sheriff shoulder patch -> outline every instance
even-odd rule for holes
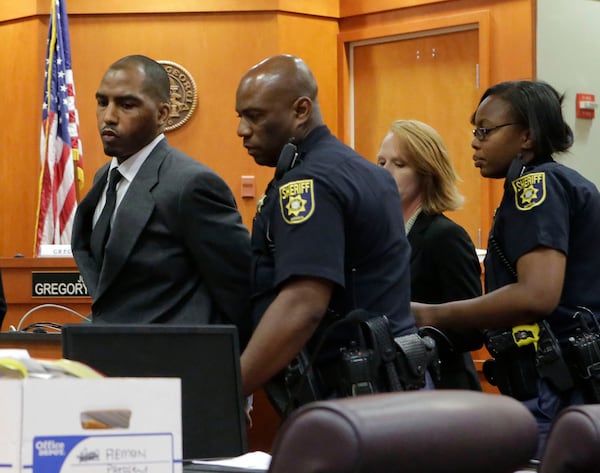
[[[524,211],[529,210],[543,203],[546,197],[545,172],[539,172],[525,175],[513,181],[512,184],[515,194],[515,204],[518,209]]]
[[[308,179],[289,182],[279,188],[280,206],[284,221],[289,224],[299,224],[309,219],[314,211],[315,205],[313,179]]]

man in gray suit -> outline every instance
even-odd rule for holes
[[[96,93],[98,126],[106,155],[113,158],[96,173],[93,187],[79,205],[75,218],[72,236],[73,255],[93,300],[92,315],[94,323],[166,323],[177,324],[232,323],[237,324],[244,340],[248,326],[250,247],[249,234],[241,219],[232,192],[222,178],[206,166],[170,146],[163,133],[169,113],[169,78],[163,67],[152,59],[137,55],[123,58],[111,65],[105,74]],[[119,171],[111,216],[106,218],[102,215],[110,200],[109,177],[115,167]],[[106,227],[107,236],[99,236],[101,226]]]

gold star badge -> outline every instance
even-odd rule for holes
[[[523,205],[528,205],[532,203],[536,198],[537,200],[538,191],[535,187],[531,186],[528,187],[523,189],[523,190],[520,196],[521,201]]]
[[[289,214],[296,217],[302,212],[306,212],[306,205],[307,201],[300,196],[295,196],[290,198],[286,206]]]
[[[316,205],[314,194],[314,184],[312,179],[305,179],[286,183],[279,188],[280,206],[283,219],[288,224],[299,224],[309,219],[313,213]]]
[[[518,209],[524,211],[529,210],[541,204],[545,201],[546,196],[545,173],[543,172],[538,172],[524,175],[511,182],[515,195],[515,204]]]

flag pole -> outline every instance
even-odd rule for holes
[[[40,229],[40,214],[42,199],[42,194],[44,186],[44,179],[46,175],[48,163],[47,157],[49,142],[49,130],[50,120],[46,120],[44,124],[45,129],[41,164],[41,168],[38,187],[38,197],[36,213],[35,232],[33,255],[38,256],[41,237],[39,233]],[[51,91],[52,69],[53,65],[56,40],[56,4],[54,0],[50,0],[50,29],[51,33],[48,41],[46,59],[47,66],[46,69],[46,90]],[[46,103],[47,110],[50,110],[51,93],[48,93]]]
[[[39,256],[41,244],[70,244],[72,226],[83,183],[82,152],[79,134],[79,120],[75,102],[75,88],[71,60],[69,31],[65,0],[50,0],[50,21],[48,33],[45,69],[44,94],[40,146],[41,169],[38,190],[39,195],[35,228],[34,255]]]

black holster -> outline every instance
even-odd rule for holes
[[[386,348],[382,347],[376,339],[372,339],[368,347],[360,347],[355,344],[341,350],[339,359],[325,366],[316,369],[324,385],[328,386],[335,397],[347,397],[382,392],[417,390],[426,386],[426,371],[437,364],[437,355],[434,341],[428,337],[422,337],[416,333],[390,339],[390,345]]]
[[[368,355],[369,363],[369,370],[365,369],[364,373],[370,375],[371,379],[368,384],[371,392],[385,392],[415,390],[425,387],[426,383],[426,373],[430,367],[436,367],[439,362],[435,342],[433,338],[416,333],[393,338],[387,317],[383,315],[375,315],[369,314],[364,311],[356,311],[349,317],[359,319],[359,326],[363,333],[365,346],[359,351]],[[367,393],[353,382],[351,378],[342,376],[339,383],[343,390],[342,395],[348,396]],[[347,366],[348,350],[342,350],[341,362],[343,366]]]
[[[304,349],[284,371],[266,386],[267,394],[278,411],[284,415],[292,410],[306,403],[331,397],[346,397],[381,392],[399,391],[421,389],[426,385],[426,374],[429,369],[435,369],[439,363],[435,342],[432,337],[413,334],[394,338],[386,315],[374,315],[362,310],[355,310],[334,324],[353,324],[358,327],[360,337],[340,349],[338,354],[324,363],[317,360],[318,350],[309,357]]]
[[[499,389],[501,393],[523,401],[536,397],[538,393],[537,383],[539,378],[535,364],[535,350],[532,345],[527,347],[515,348],[496,355],[491,359],[485,361],[483,365],[483,373],[488,382]],[[491,355],[492,353],[488,347]]]
[[[486,338],[486,347],[493,358],[484,362],[483,373],[490,384],[497,386],[501,393],[514,397],[522,401],[536,397],[538,393],[538,379],[543,378],[555,389],[561,393],[573,387],[573,380],[569,369],[563,355],[562,350],[548,323],[543,320],[535,324],[521,327],[532,327],[539,331],[539,337],[535,337],[527,329],[516,332],[512,330],[498,331],[489,333]],[[529,344],[519,345],[518,343],[528,338],[532,340]]]
[[[596,333],[579,333],[568,339],[568,356],[571,368],[576,381],[582,388],[587,403],[600,403],[600,334]]]
[[[433,338],[416,333],[400,337],[394,339],[398,349],[398,353],[395,361],[396,369],[399,374],[402,390],[417,390],[426,386],[426,373],[430,371],[437,374],[439,370],[439,357],[437,351],[435,342]]]
[[[293,410],[305,404],[322,399],[324,399],[323,388],[310,361],[309,356],[304,348],[284,370],[266,384],[264,389],[269,399],[277,412],[281,415],[286,416]]]

